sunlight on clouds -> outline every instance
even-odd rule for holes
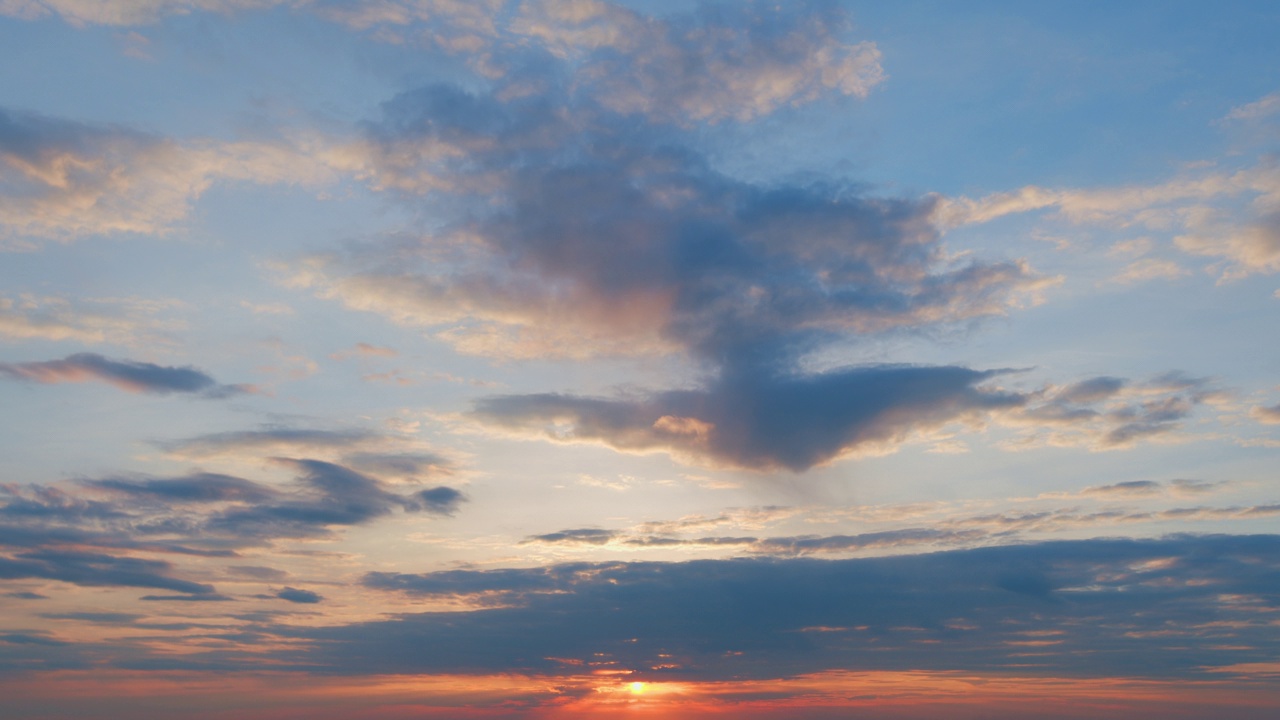
[[[152,136],[113,126],[98,126],[0,110],[0,168],[8,168],[0,180],[0,240],[38,238],[67,241],[81,236],[121,233],[166,234],[189,215],[191,204],[217,181],[247,181],[264,184],[323,184],[337,178],[328,164],[297,147],[279,144],[201,140],[184,142]]]

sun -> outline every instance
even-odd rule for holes
[[[643,682],[637,682],[632,682],[629,687],[630,691],[633,695],[637,695],[641,694],[646,690],[647,684]]]

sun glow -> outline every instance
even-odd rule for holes
[[[630,683],[629,689],[632,695],[637,695],[644,693],[647,688],[647,684],[639,681]]]

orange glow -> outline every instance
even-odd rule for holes
[[[342,720],[353,717],[381,720],[490,718],[496,720],[611,720],[618,717],[640,720],[693,720],[697,719],[790,720],[855,716],[869,720],[912,720],[936,717],[1009,720],[1026,717],[1125,720],[1159,717],[1170,720],[1255,718],[1259,708],[1280,708],[1280,690],[1273,682],[1275,667],[1266,662],[1246,676],[1210,681],[1103,678],[1041,678],[959,672],[829,672],[770,680],[703,682],[616,682],[600,685],[601,677],[587,673],[561,676],[489,675],[386,676],[359,678],[314,677],[299,673],[205,674],[178,672],[118,673],[63,671],[0,681],[0,694],[16,717],[68,717],[120,709],[116,716],[129,716],[126,708],[162,716],[179,706],[200,709],[183,715],[194,720]],[[1053,708],[1046,710],[1045,699],[1053,698]]]

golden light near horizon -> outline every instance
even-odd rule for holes
[[[644,693],[647,688],[647,683],[637,681],[629,683],[629,689],[632,695],[637,695]]]

